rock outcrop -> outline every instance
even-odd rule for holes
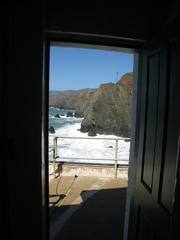
[[[69,111],[66,113],[66,117],[73,117],[73,112]]]
[[[117,83],[113,83],[101,84],[100,86],[94,94],[87,108],[84,113],[84,119],[82,122],[80,131],[89,133],[93,132],[95,135],[96,133],[103,134],[111,134],[124,137],[130,137],[131,125],[131,109],[132,93],[133,77],[132,73],[126,73]]]
[[[53,126],[50,126],[49,129],[49,133],[54,134],[55,132],[55,130]]]
[[[83,112],[81,111],[75,111],[74,116],[74,117],[79,118],[83,118],[84,116]]]
[[[57,114],[53,117],[60,118],[60,114]]]

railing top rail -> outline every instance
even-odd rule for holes
[[[55,138],[68,139],[84,139],[99,140],[130,140],[130,138],[105,138],[95,137],[97,138],[89,137],[68,137],[66,136],[62,137],[64,136],[52,135],[51,134],[49,135]]]
[[[61,156],[57,156],[56,159],[60,158],[61,159],[67,159],[71,160],[69,159],[80,160],[95,160],[110,161],[119,161],[128,162],[128,159],[122,159],[116,158],[118,159],[112,158],[95,158],[91,157],[93,158],[81,157],[69,157]]]

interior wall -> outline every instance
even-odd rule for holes
[[[4,237],[5,232],[6,233],[5,229],[7,229],[8,223],[7,213],[8,209],[7,196],[7,177],[6,179],[7,173],[7,139],[7,133],[6,135],[7,127],[7,104],[6,106],[7,100],[7,95],[3,93],[7,93],[7,57],[6,52],[8,44],[7,43],[7,28],[8,22],[6,17],[6,19],[5,24],[0,26],[0,107],[1,111],[0,124],[1,128],[0,129],[1,149],[0,180],[0,187],[1,185],[0,192],[0,225],[1,233]],[[2,19],[0,15],[0,24],[2,23]],[[2,9],[6,12],[7,8]]]
[[[115,36],[136,40],[147,40],[151,39],[152,35],[159,30],[159,25],[162,25],[167,16],[171,10],[171,6],[167,6],[168,4],[164,2],[163,8],[155,6],[149,2],[139,4],[137,3],[127,2],[119,6],[115,4],[107,4],[103,3],[103,5],[93,4],[88,4],[87,2],[87,7],[81,6],[83,8],[79,8],[76,4],[70,7],[65,4],[60,4],[59,1],[46,1],[46,31],[59,31],[80,33],[84,33],[104,35]]]
[[[42,100],[42,58],[43,36],[43,9],[36,5],[24,3],[25,4],[13,4],[9,10],[8,43],[8,70],[7,93],[3,94],[7,97],[7,115],[5,117],[8,124],[8,131],[6,128],[6,135],[8,135],[8,141],[6,143],[8,154],[8,170],[6,173],[6,185],[8,189],[8,231],[6,234],[8,239],[42,239],[42,198],[41,175],[41,150]]]

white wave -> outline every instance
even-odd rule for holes
[[[74,120],[83,120],[83,118],[79,118],[72,116],[74,117],[68,117],[64,115],[60,115],[62,119],[63,118],[65,119],[69,120],[67,119]]]
[[[115,163],[110,160],[108,161],[102,159],[115,159],[116,154],[115,147],[116,141],[108,139],[109,138],[118,138],[118,148],[117,155],[118,163],[127,163],[129,159],[130,142],[126,142],[119,137],[112,135],[101,135],[99,134],[95,137],[88,137],[91,139],[58,139],[58,149],[57,154],[61,158],[56,160],[62,160],[65,162],[77,162],[100,163]],[[49,135],[49,145],[52,146],[53,144],[53,136],[68,137],[76,137],[87,138],[89,134],[78,131],[80,128],[80,123],[73,123],[75,124],[67,125],[56,130],[56,134]],[[81,160],[76,160],[72,157],[82,158]],[[68,160],[62,157],[69,157],[73,159]],[[107,138],[106,140],[102,139],[102,141],[96,138]],[[92,160],[88,160],[82,159],[85,158],[92,158]],[[93,158],[98,158],[103,160],[93,160]],[[51,160],[51,155],[50,158]]]

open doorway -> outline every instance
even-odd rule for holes
[[[117,239],[114,237],[122,235],[123,229],[123,224],[125,212],[125,205],[126,191],[128,184],[128,169],[131,138],[131,121],[132,105],[133,83],[133,54],[103,49],[95,49],[79,45],[75,48],[71,45],[59,43],[54,44],[52,43],[50,47],[49,104],[49,199],[50,239],[63,239],[82,238],[86,232],[86,240],[92,238],[93,234],[97,235],[104,232],[103,239]]]

